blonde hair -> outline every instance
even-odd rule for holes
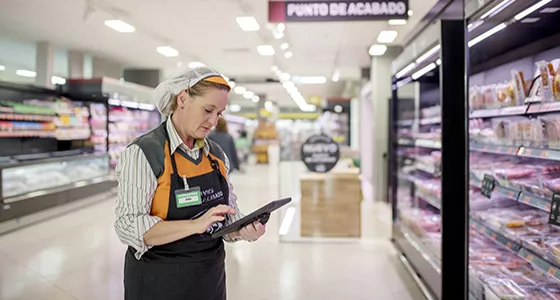
[[[216,132],[228,132],[227,121],[222,117],[221,116],[218,120],[218,122],[215,129]]]
[[[208,92],[208,90],[213,89],[224,90],[228,92],[232,89],[228,86],[221,84],[208,81],[201,80],[192,87],[188,88],[186,91],[191,98],[202,96]],[[177,109],[178,103],[177,99],[177,95],[174,95],[172,101],[171,108],[172,113]]]

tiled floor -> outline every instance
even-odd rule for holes
[[[364,238],[362,243],[279,243],[277,235],[278,221],[272,217],[268,227],[268,234],[260,241],[254,244],[240,243],[228,246],[227,270],[229,300],[257,300],[280,299],[285,300],[308,299],[390,299],[398,300],[423,299],[415,285],[398,261],[388,239],[389,229],[389,210],[382,205],[364,205]],[[113,231],[113,200],[108,200],[66,215],[0,236],[0,299],[45,300],[61,300],[74,299],[89,300],[122,299],[123,290],[122,283],[124,246],[118,240]],[[270,179],[271,170],[263,166],[249,168],[246,174],[235,174],[233,178],[242,209],[248,212],[276,196],[276,188]]]

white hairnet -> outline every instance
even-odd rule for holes
[[[197,68],[184,70],[173,77],[162,82],[157,86],[153,93],[154,103],[162,115],[168,116],[172,113],[171,109],[174,96],[178,95],[180,92],[192,87],[200,81],[206,78],[214,76],[218,76],[224,78],[222,74],[215,70],[207,67],[199,67]]]

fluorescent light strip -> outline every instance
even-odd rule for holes
[[[175,57],[179,55],[179,52],[175,49],[169,46],[160,46],[156,48],[156,51],[162,55],[166,56],[167,57]]]
[[[62,85],[66,84],[66,79],[58,76],[52,76],[51,78],[51,82],[53,85],[57,84]]]
[[[498,13],[508,6],[514,2],[516,1],[514,0],[507,0],[503,1],[494,7],[484,14],[482,15],[480,19],[484,19],[488,17],[490,17]]]
[[[240,27],[243,31],[257,31],[261,28],[259,24],[255,18],[251,16],[246,16],[244,17],[238,17],[237,16],[236,21]]]
[[[247,91],[243,94],[244,98],[249,99],[253,98],[254,94],[254,92],[248,91]]]
[[[322,84],[327,82],[327,81],[326,77],[320,76],[306,76],[302,77],[299,77],[297,78],[299,83],[306,84]]]
[[[522,12],[518,14],[514,17],[516,20],[520,20],[545,5],[551,2],[553,0],[543,0],[530,7]]]
[[[114,30],[121,33],[131,33],[135,31],[135,27],[121,20],[106,20],[104,23],[105,25]]]
[[[411,71],[416,67],[416,63],[414,62],[411,63],[398,72],[396,74],[396,78],[400,78],[407,74]]]
[[[434,47],[418,58],[415,62],[418,64],[422,63],[424,61],[432,56],[436,53],[441,49],[441,45],[438,44],[438,45]]]
[[[201,63],[202,62],[198,62],[194,61],[196,62],[190,62],[188,66],[190,67],[188,68],[194,69],[200,67],[205,67],[205,64]]]
[[[27,77],[32,78],[37,76],[36,72],[28,70],[16,70],[16,74],[23,77]]]
[[[271,56],[275,54],[275,50],[274,50],[273,46],[269,45],[258,45],[257,48],[258,53],[263,56]]]
[[[389,43],[393,42],[396,38],[398,34],[397,31],[391,30],[387,31],[381,31],[379,35],[378,36],[377,41],[380,43]]]
[[[412,79],[415,80],[421,77],[427,73],[431,71],[436,68],[436,64],[434,63],[430,63],[430,64],[426,66],[418,71],[412,74]]]
[[[382,56],[387,50],[387,46],[385,45],[372,45],[369,50],[368,53],[372,56]]]
[[[0,65],[0,71],[2,71],[6,69],[6,67],[2,65]]]
[[[475,45],[489,37],[494,34],[502,30],[508,26],[504,23],[502,23],[482,34],[473,39],[468,42],[468,46],[471,47]]]
[[[392,19],[387,22],[391,25],[405,25],[407,24],[407,20],[403,19]]]

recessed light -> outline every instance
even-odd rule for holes
[[[535,23],[539,21],[541,19],[539,18],[523,18],[525,19],[521,20],[521,23]]]
[[[243,31],[257,31],[261,28],[259,24],[255,18],[251,16],[245,16],[243,17],[238,17],[237,16],[236,21],[240,27]]]
[[[156,51],[162,55],[166,56],[167,57],[175,57],[179,55],[179,52],[175,49],[169,46],[160,46],[156,48]]]
[[[243,94],[244,98],[248,99],[252,99],[254,95],[254,92],[248,91],[247,91]]]
[[[189,64],[189,68],[193,69],[196,68],[201,67],[205,67],[205,64],[204,64],[200,62],[190,62]]]
[[[2,71],[6,69],[6,67],[2,65],[0,65],[0,71]]]
[[[303,76],[294,78],[297,82],[304,84],[322,84],[327,82],[327,81],[326,77],[322,76]]]
[[[279,70],[278,66],[275,65],[271,67],[271,71],[275,72],[275,71]]]
[[[254,95],[256,96],[253,96],[252,101],[255,103],[259,102],[260,98],[258,95]]]
[[[385,31],[381,31],[377,39],[378,42],[381,43],[392,43],[396,38],[398,34],[397,31],[392,30],[389,30]]]
[[[289,48],[289,44],[287,43],[282,43],[284,44],[280,44],[282,45],[280,46],[282,50],[287,50]]]
[[[52,76],[51,79],[51,83],[54,85],[59,84],[57,85],[62,85],[66,84],[66,79],[58,76]]]
[[[282,73],[282,71],[278,69],[275,71],[274,72],[277,77],[280,77]]]
[[[135,31],[135,27],[121,20],[107,20],[103,23],[105,23],[105,25],[114,30],[121,33],[131,33]]]
[[[388,21],[388,23],[391,25],[405,25],[407,24],[407,20],[401,19],[393,19]]]
[[[291,88],[295,86],[294,82],[288,80],[288,81],[283,82],[282,84],[285,89],[287,89]]]
[[[257,47],[257,51],[258,51],[260,55],[267,56],[271,56],[275,54],[275,50],[274,49],[271,45],[260,45],[258,46]]]
[[[238,86],[234,88],[234,92],[237,94],[243,95],[241,94],[244,94],[246,92],[246,88],[241,86]]]
[[[408,16],[413,16],[413,11],[412,10],[408,10]]]
[[[284,32],[285,30],[285,24],[283,23],[279,23],[277,26],[277,30],[280,32]]]
[[[274,37],[277,39],[282,39],[284,37],[284,33],[282,32],[276,31],[275,29],[274,33]]]
[[[442,63],[441,59],[437,59],[436,62],[436,63],[438,66],[441,65],[441,61]]]
[[[36,77],[36,72],[28,70],[16,70],[16,74],[23,77]]]
[[[285,58],[289,59],[290,58],[294,55],[293,54],[292,52],[287,52],[284,54]]]
[[[540,13],[555,13],[560,10],[560,7],[547,7],[540,11]]]
[[[387,46],[385,45],[372,45],[369,50],[369,54],[372,56],[380,56],[384,54],[387,50]]]
[[[232,104],[229,106],[229,110],[233,112],[237,112],[241,111],[241,106],[237,104]]]
[[[338,82],[340,78],[340,71],[337,69],[336,69],[333,74],[332,79],[333,82]]]
[[[337,113],[342,113],[343,111],[343,107],[340,105],[335,105],[334,107],[334,111]]]

